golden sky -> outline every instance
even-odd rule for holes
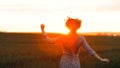
[[[67,16],[69,16],[73,18],[78,18],[82,19],[82,26],[80,30],[77,31],[80,32],[120,32],[120,0],[0,0],[0,31],[15,32],[39,32],[40,30],[39,26],[40,26],[41,23],[44,23],[46,26],[46,32],[66,32],[67,30],[65,27],[65,21],[67,18]]]

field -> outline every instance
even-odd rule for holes
[[[59,68],[59,63],[62,53],[62,47],[58,44],[48,44],[43,41],[41,37],[41,34],[37,33],[26,33],[28,34],[22,33],[0,33],[0,68]],[[84,68],[120,68],[120,36],[114,36],[116,37],[110,36],[85,36],[86,39],[90,45],[100,56],[104,57],[108,57],[110,59],[110,63],[103,63],[97,60],[88,54],[83,48],[82,46],[80,49],[80,59],[81,67]],[[57,37],[57,34],[56,35]]]

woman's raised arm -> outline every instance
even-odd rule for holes
[[[41,28],[43,39],[49,43],[55,43],[59,40],[61,36],[56,37],[54,38],[50,38],[47,33],[46,33],[44,29],[45,27],[45,25],[43,24],[40,25]]]

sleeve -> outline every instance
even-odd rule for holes
[[[84,36],[79,37],[81,38],[82,44],[83,46],[92,57],[96,52],[89,46],[89,45],[84,37]]]
[[[46,34],[43,35],[43,40],[47,42],[52,44],[57,42],[60,38],[62,36],[54,37],[56,38],[51,38]]]

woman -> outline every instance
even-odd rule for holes
[[[108,64],[109,60],[106,58],[101,58],[88,44],[84,37],[84,36],[79,35],[76,33],[77,29],[81,26],[81,20],[77,19],[68,18],[68,20],[66,22],[66,26],[70,31],[67,35],[63,35],[59,37],[55,38],[51,38],[45,33],[44,29],[45,25],[43,24],[41,24],[41,28],[43,36],[45,40],[51,43],[55,43],[57,41],[61,41],[63,49],[63,53],[62,57],[60,61],[60,68],[80,68],[81,66],[80,67],[79,54],[79,50],[80,46],[83,46],[91,56],[92,56],[103,62],[107,62]]]

